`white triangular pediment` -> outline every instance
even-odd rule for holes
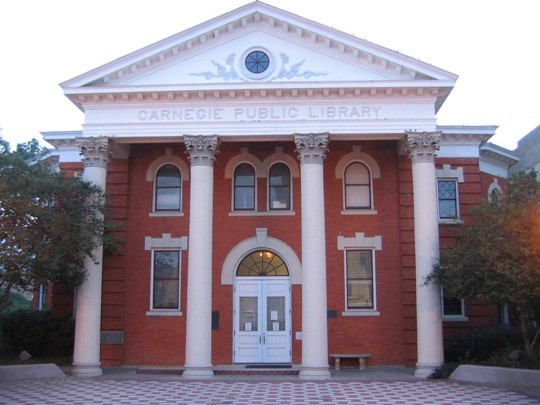
[[[195,87],[206,90],[226,85],[241,89],[268,85],[269,88],[282,86],[285,82],[321,84],[332,87],[339,87],[341,83],[354,83],[358,86],[398,83],[400,87],[432,86],[452,87],[457,77],[450,73],[414,59],[260,2],[254,2],[133,53],[62,84],[67,95],[74,95],[85,88],[87,93],[92,88],[97,91],[108,89],[113,92],[137,88],[164,91]],[[253,50],[263,51],[270,58],[270,65],[264,74],[252,74],[245,68],[245,57]]]

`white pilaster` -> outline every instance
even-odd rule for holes
[[[406,142],[406,147],[412,162],[413,187],[414,199],[414,216],[416,271],[417,338],[418,359],[415,376],[422,378],[426,378],[439,366],[444,363],[442,324],[442,317],[439,286],[433,284],[425,285],[425,279],[431,273],[439,255],[439,236],[437,206],[436,172],[434,161],[435,153],[439,148],[441,132],[423,133],[408,132]]]
[[[90,377],[102,375],[100,359],[101,304],[102,286],[102,271],[103,245],[95,248],[93,252],[95,260],[89,257],[85,258],[85,268],[87,277],[83,284],[78,288],[77,298],[75,336],[72,374],[76,376]],[[84,166],[83,179],[93,183],[105,190],[106,180],[106,169],[109,156],[108,138],[90,138],[78,140],[79,149],[84,159]]]
[[[331,376],[328,367],[327,305],[326,278],[325,221],[323,167],[323,161],[327,152],[328,138],[327,134],[295,135],[295,141],[301,165],[302,254],[302,367],[299,377],[308,378],[327,378]]]
[[[191,164],[190,175],[190,218],[188,268],[186,333],[186,361],[183,376],[189,378],[204,378],[213,376],[211,360],[211,333],[212,277],[212,229],[213,207],[213,165],[218,149],[219,141],[217,137],[185,136],[184,140]]]

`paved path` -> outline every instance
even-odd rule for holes
[[[72,377],[59,379],[17,381],[9,384],[0,382],[0,404],[7,404],[202,404],[364,404],[510,404],[514,405],[531,404],[540,404],[540,401],[529,396],[504,389],[485,386],[463,384],[446,381],[354,381],[348,380],[306,381],[295,379],[253,379],[227,378],[204,381],[185,380],[180,377],[150,377],[127,376],[120,378],[77,379]]]

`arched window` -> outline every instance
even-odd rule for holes
[[[287,276],[289,275],[287,267],[281,258],[273,252],[264,250],[259,250],[247,255],[239,264],[236,275],[241,276]]]
[[[181,211],[181,174],[179,170],[176,166],[169,164],[163,166],[158,170],[156,175],[155,198],[155,211]]]
[[[289,167],[283,163],[277,163],[272,166],[269,171],[269,210],[291,210],[291,201],[290,172]]]
[[[365,164],[358,162],[350,163],[345,170],[344,183],[345,209],[371,209],[371,182],[369,169]]]
[[[236,167],[234,174],[234,210],[255,210],[255,172],[253,167],[247,163],[243,163]]]

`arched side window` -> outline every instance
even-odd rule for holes
[[[285,163],[277,163],[272,165],[269,171],[269,181],[268,179],[269,190],[268,194],[269,198],[269,210],[291,210],[291,192],[290,169]]]
[[[182,182],[180,170],[175,166],[171,164],[166,164],[159,169],[156,174],[155,189],[155,204],[154,211],[181,211],[181,186]]]
[[[239,276],[288,276],[289,274],[287,267],[283,260],[279,256],[272,252],[267,250],[258,250],[247,255],[240,263],[237,269],[236,275]]]
[[[346,167],[344,175],[344,193],[345,209],[372,209],[371,198],[371,175],[367,166],[360,162],[353,162]]]
[[[233,206],[235,211],[254,211],[255,209],[256,184],[255,177],[255,171],[253,167],[245,162],[236,167],[234,174],[234,199]]]

